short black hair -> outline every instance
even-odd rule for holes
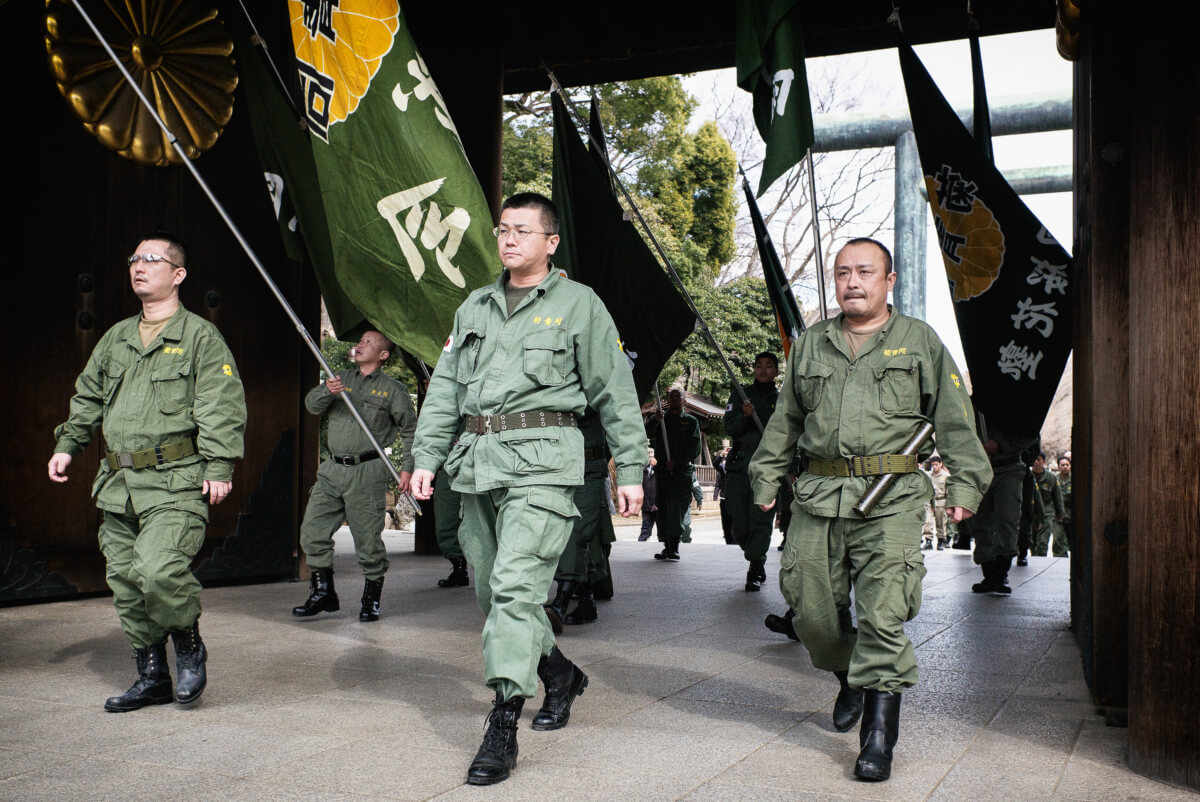
[[[867,237],[857,237],[848,240],[843,248],[853,245],[871,245],[879,249],[884,256],[885,266],[885,275],[891,273],[893,269],[893,261],[891,252],[886,246],[877,240]]]
[[[175,256],[180,266],[187,268],[190,266],[190,261],[189,250],[183,241],[175,234],[168,232],[158,230],[151,231],[142,236],[138,243],[139,245],[143,242],[150,240],[164,241],[168,243],[169,247],[175,251]]]
[[[775,353],[768,351],[763,351],[756,355],[753,363],[757,363],[760,359],[767,358],[771,359],[775,365],[775,366],[778,371],[779,363],[778,357]]]
[[[1042,451],[1037,452],[1037,457],[1039,457],[1044,460],[1046,460],[1047,456],[1046,452]]]
[[[538,193],[532,192],[520,192],[511,196],[504,201],[501,208],[501,212],[507,209],[517,209],[534,208],[538,209],[542,226],[547,234],[559,234],[558,212],[554,203],[548,198]]]

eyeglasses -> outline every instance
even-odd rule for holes
[[[511,235],[515,236],[519,241],[526,241],[531,235],[538,234],[548,236],[555,236],[550,232],[535,231],[527,229],[512,229],[501,226],[493,229],[493,233],[496,238],[500,240],[506,239]]]
[[[135,254],[128,256],[127,263],[130,267],[135,263],[140,261],[148,264],[152,264],[160,262],[164,262],[177,268],[182,268],[183,266],[173,262],[159,255],[151,253],[147,254]]]

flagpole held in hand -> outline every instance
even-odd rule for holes
[[[335,372],[324,357],[319,348],[278,287],[253,249],[179,143],[176,137],[167,126],[92,19],[83,8],[80,0],[71,0],[72,4],[95,35],[102,46],[145,108],[180,156],[183,164],[187,168],[250,260],[326,374],[334,376]],[[381,457],[395,481],[400,485],[400,476],[384,449],[372,433],[347,393],[338,393],[375,450]],[[401,494],[417,516],[422,514],[418,505],[410,493]]]
[[[656,381],[654,387],[656,406],[656,415],[659,419],[662,435],[662,442],[667,462],[672,462],[665,424],[665,414],[658,386]]]

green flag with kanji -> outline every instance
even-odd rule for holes
[[[767,147],[756,195],[761,196],[775,180],[802,159],[814,141],[813,122],[806,75],[800,3],[796,0],[736,0],[736,61],[738,86],[753,94],[753,109],[756,125]]]
[[[336,277],[346,295],[378,329],[404,349],[430,364],[435,364],[452,326],[453,314],[469,292],[494,280],[499,271],[490,210],[441,96],[405,25],[397,0],[288,0],[296,62],[330,236]]]
[[[313,269],[335,333],[342,339],[356,339],[370,325],[363,314],[343,292],[334,273],[331,243],[309,138],[288,103],[284,91],[272,76],[264,54],[251,44],[247,23],[239,11],[228,15],[230,33],[234,41],[240,88],[245,92],[249,119],[267,188],[288,257]]]

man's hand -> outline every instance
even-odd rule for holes
[[[759,505],[760,509],[766,512],[772,510],[776,504],[776,500],[772,500],[769,504],[763,505]]]
[[[695,504],[695,510],[697,511],[701,511],[702,509],[702,502],[698,501]]]
[[[947,512],[950,518],[953,522],[958,523],[969,518],[973,517],[973,513],[969,510],[965,508],[957,506],[947,508]]]
[[[634,485],[618,486],[617,490],[618,504],[618,511],[624,517],[631,517],[640,514],[641,508],[643,501],[643,490],[640,484]]]
[[[746,401],[742,406],[742,410],[744,417],[748,418],[752,418],[755,414],[755,410],[754,406],[752,402]]]
[[[68,482],[68,478],[66,472],[72,460],[72,456],[65,453],[54,453],[48,464],[48,473],[50,480],[60,483]]]
[[[326,379],[325,384],[326,389],[332,394],[335,395],[340,394],[344,389],[344,384],[338,375],[335,374]]]
[[[398,494],[401,495],[408,493],[410,491],[412,474],[409,472],[400,471],[399,476]]]
[[[422,469],[417,469],[411,475],[410,489],[414,496],[419,500],[428,500],[432,497],[433,487],[434,473],[428,470]]]
[[[210,505],[215,505],[220,503],[227,497],[231,490],[233,485],[232,481],[226,481],[204,480],[201,494],[208,495]]]

